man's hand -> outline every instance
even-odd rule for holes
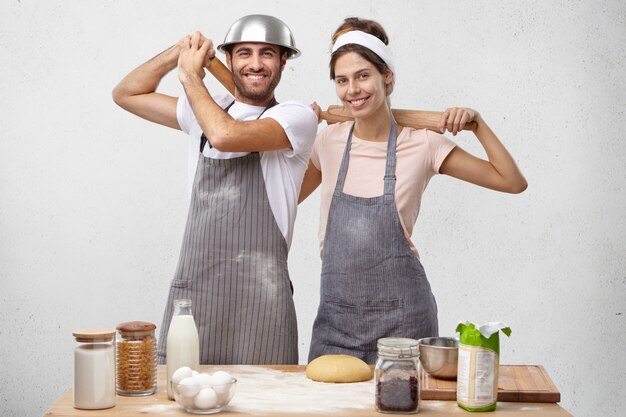
[[[213,48],[213,42],[209,39],[205,37],[199,32],[195,32],[193,35],[185,37],[177,43],[180,49],[178,61],[178,67],[179,79],[183,85],[190,82],[202,80],[206,74],[204,68],[209,66],[210,62],[215,56],[215,51]]]
[[[318,103],[314,101],[311,105],[311,107],[315,113],[318,120],[318,125],[321,121],[321,108],[318,104]]]

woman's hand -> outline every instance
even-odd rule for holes
[[[454,107],[447,109],[442,115],[438,125],[441,133],[443,133],[447,130],[453,134],[453,137],[464,128],[467,123],[474,121],[478,121],[480,118],[480,114],[476,111],[470,108]]]

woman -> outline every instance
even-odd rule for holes
[[[334,33],[329,75],[335,84],[338,97],[352,113],[355,121],[331,125],[318,135],[300,194],[301,202],[322,183],[322,198],[319,233],[323,260],[320,304],[314,324],[309,361],[323,354],[350,354],[371,363],[375,362],[377,338],[390,336],[418,338],[438,335],[437,307],[417,252],[410,239],[420,206],[422,194],[432,176],[441,173],[487,188],[510,193],[521,193],[528,185],[512,158],[478,112],[467,108],[452,108],[445,111],[440,120],[441,133],[447,130],[455,135],[471,121],[475,123],[474,133],[488,155],[488,161],[470,155],[444,136],[430,131],[398,127],[391,114],[388,98],[393,88],[395,72],[385,31],[377,22],[349,17]]]

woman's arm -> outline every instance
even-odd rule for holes
[[[440,173],[448,175],[480,186],[499,191],[517,194],[523,192],[528,186],[526,180],[509,153],[477,111],[467,108],[450,108],[443,113],[439,126],[443,134],[446,129],[454,135],[463,129],[466,123],[473,121],[478,125],[473,131],[486,152],[488,160],[477,158],[457,146],[450,152],[440,167]]]
[[[303,201],[320,185],[322,177],[322,173],[315,167],[311,161],[309,161],[308,167],[305,173],[300,192],[298,202],[299,205]]]

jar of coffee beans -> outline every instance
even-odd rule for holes
[[[405,338],[383,338],[378,340],[378,357],[375,369],[375,381],[376,385],[375,396],[375,403],[377,411],[384,413],[393,413],[406,414],[417,413],[419,409],[420,399],[419,360],[419,348],[417,340]]]

